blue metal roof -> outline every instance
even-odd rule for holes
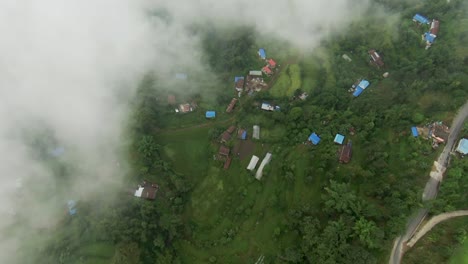
[[[175,78],[181,80],[185,80],[187,79],[188,75],[184,73],[176,73],[175,76]]]
[[[206,114],[206,118],[215,118],[216,114],[215,111],[207,111]]]
[[[461,139],[458,145],[457,150],[459,152],[465,155],[468,154],[468,139],[462,138],[464,139]]]
[[[355,97],[357,97],[365,90],[363,89],[362,88],[358,86],[354,92],[353,95]]]
[[[415,14],[414,18],[413,16],[413,20],[414,20],[423,24],[428,24],[430,23],[429,19],[419,14]]]
[[[423,35],[425,36],[425,40],[430,43],[433,43],[436,37],[435,35],[431,34],[429,33],[431,32],[427,32]]]
[[[414,125],[413,127],[411,127],[412,134],[414,137],[418,137],[419,134],[417,129]]]
[[[336,134],[334,141],[335,143],[339,144],[343,144],[345,136],[344,138],[344,136],[340,134]]]
[[[246,140],[247,136],[247,131],[243,131],[241,138],[244,140]]]
[[[67,202],[68,210],[70,215],[75,215],[77,211],[76,206],[75,208],[76,204],[76,201],[72,200],[70,200]]]
[[[264,49],[262,48],[260,48],[258,52],[259,55],[262,59],[266,59],[266,53]]]
[[[244,77],[240,76],[236,76],[234,79],[234,81],[236,84],[238,80],[244,79]]]
[[[57,157],[63,155],[63,154],[65,151],[64,147],[57,147],[49,151],[49,152],[52,156]]]
[[[364,79],[362,80],[361,81],[358,86],[362,88],[362,89],[366,89],[370,84],[369,81],[368,81]]]
[[[321,140],[319,136],[314,132],[315,133],[313,133],[309,136],[308,140],[312,142],[312,144],[316,145],[319,144],[320,140]]]

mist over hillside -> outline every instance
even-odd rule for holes
[[[168,77],[179,67],[196,67],[201,71],[209,70],[209,66],[203,64],[199,35],[191,34],[190,26],[205,23],[252,27],[259,32],[288,40],[299,48],[311,49],[318,46],[325,37],[346,28],[346,24],[364,13],[368,1],[335,0],[321,1],[296,0],[271,2],[263,0],[255,2],[240,0],[226,2],[209,0],[189,1],[98,0],[94,1],[21,1],[8,0],[0,2],[0,30],[2,34],[0,45],[0,148],[4,160],[0,165],[0,263],[15,263],[16,250],[31,231],[50,228],[63,217],[67,199],[85,200],[94,193],[103,191],[102,186],[111,182],[119,183],[126,172],[118,164],[117,148],[129,111],[126,101],[115,96],[123,91],[130,101],[139,82],[146,72],[155,72]],[[50,166],[50,159],[58,159],[63,163],[73,167],[65,185],[56,176],[60,174]],[[56,158],[49,152],[62,146],[65,152]],[[38,156],[37,150],[43,148]]]

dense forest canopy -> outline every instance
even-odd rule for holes
[[[423,205],[420,198],[432,164],[438,153],[426,139],[410,137],[410,127],[441,119],[449,125],[455,111],[468,99],[468,68],[466,3],[460,0],[402,1],[375,0],[366,15],[347,26],[346,33],[330,36],[319,48],[306,52],[287,45],[284,41],[260,34],[250,27],[194,26],[193,33],[201,35],[202,56],[215,78],[195,77],[190,84],[170,83],[153,73],[148,73],[141,82],[131,103],[132,113],[127,120],[125,137],[120,148],[129,171],[124,184],[113,186],[115,195],[94,194],[93,200],[78,202],[79,214],[67,216],[51,230],[45,230],[32,235],[24,250],[24,263],[252,263],[263,257],[266,263],[385,263],[395,237],[403,232],[408,216]],[[213,159],[219,148],[217,141],[222,132],[232,124],[246,129],[258,124],[261,128],[261,139],[255,142],[254,153],[272,152],[274,158],[264,171],[264,178],[260,183],[244,168],[247,161],[234,157],[230,170],[222,170],[222,163]],[[258,47],[264,47],[284,68],[275,76],[264,78],[271,88],[251,96],[241,96],[235,112],[230,115],[224,113],[229,100],[237,96],[232,78],[263,66],[257,55]],[[441,188],[441,196],[431,204],[431,213],[467,208],[466,192],[467,158],[454,161]],[[418,11],[441,21],[440,34],[432,47],[426,50],[421,40],[423,29],[410,19]],[[338,148],[332,143],[336,132],[353,139],[353,161],[348,164],[338,164],[336,155]],[[126,193],[143,180],[157,183],[160,187],[155,201],[143,201]],[[166,102],[170,94],[176,94],[180,102],[197,101],[197,108],[193,113],[175,116],[174,107]],[[359,98],[352,98],[347,91],[357,78],[366,78],[372,84]],[[378,68],[369,64],[368,51],[372,48],[378,50],[385,61],[385,68]],[[66,177],[70,165],[50,159],[56,177]],[[316,147],[303,144],[312,131],[319,133],[323,142]],[[260,102],[270,102],[282,107],[278,112],[259,111]],[[214,110],[221,114],[214,120],[204,120],[204,110]],[[309,93],[306,100],[296,99],[303,92]],[[164,16],[170,24],[171,16],[161,11],[158,15]],[[348,62],[342,58],[345,53],[353,60]],[[466,125],[461,135],[468,136]],[[381,77],[384,72],[389,72],[389,78]],[[234,140],[226,144],[234,148]]]

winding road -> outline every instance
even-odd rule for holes
[[[450,159],[450,154],[454,148],[463,125],[468,116],[468,100],[460,109],[453,121],[450,130],[449,137],[443,150],[438,159],[434,163],[434,167],[440,167],[436,170],[431,171],[430,177],[426,185],[422,196],[422,200],[425,201],[433,200],[437,195],[440,183],[443,179],[443,175]],[[394,245],[390,257],[389,264],[399,264],[404,253],[403,246],[414,234],[416,230],[428,213],[428,209],[422,208],[417,211],[408,221],[405,234],[395,239]]]

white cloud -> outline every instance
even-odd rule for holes
[[[135,0],[46,0],[42,1],[24,0],[2,0],[0,5],[0,151],[3,157],[0,166],[0,215],[13,209],[30,220],[28,225],[21,228],[24,236],[32,228],[48,226],[63,213],[65,195],[33,196],[47,191],[53,192],[57,183],[52,179],[50,169],[42,162],[32,157],[20,130],[34,131],[40,122],[51,129],[61,145],[74,152],[71,159],[83,167],[74,177],[75,181],[69,187],[71,196],[81,197],[87,192],[96,190],[96,182],[112,179],[118,180],[119,171],[115,167],[114,151],[128,110],[116,100],[115,94],[118,89],[129,89],[130,96],[144,73],[149,70],[168,73],[173,67],[200,63],[200,53],[196,37],[187,33],[186,27],[196,22],[225,23],[250,25],[267,34],[275,34],[302,47],[315,47],[332,30],[342,28],[354,17],[361,15],[363,8],[359,1],[343,0],[314,1],[300,0],[268,1],[264,0],[254,1],[241,0],[229,1],[198,0],[151,1]],[[20,239],[13,234],[0,238],[0,263],[14,263],[14,250]],[[171,19],[170,23],[148,19],[148,8],[166,9]],[[16,225],[3,216],[0,220],[0,231]],[[14,188],[17,178],[23,179],[23,185],[20,190]],[[28,201],[17,208],[21,196]]]

